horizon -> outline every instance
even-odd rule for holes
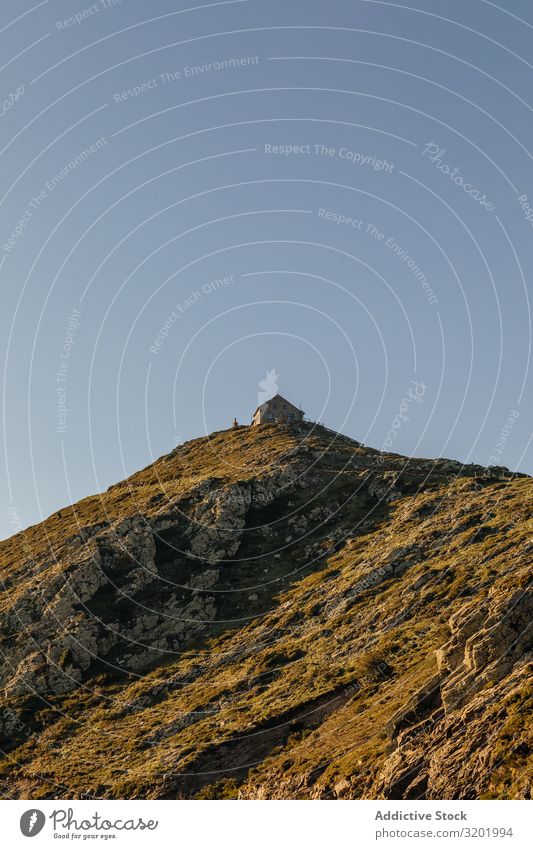
[[[429,0],[421,10],[379,0],[338,0],[333,6],[316,0],[232,0],[197,6],[160,0],[148,10],[139,0],[79,5],[53,0],[35,5],[6,0],[0,33],[7,42],[2,120],[4,130],[0,260],[4,297],[0,328],[3,371],[3,445],[0,538],[32,524],[134,473],[177,444],[247,419],[269,380],[313,418],[356,440],[380,448],[388,438],[402,456],[449,457],[486,466],[493,457],[512,471],[533,474],[530,288],[533,158],[526,147],[531,121],[524,65],[529,48],[529,3],[513,0],[511,12],[491,3],[449,4],[444,18],[438,0]]]
[[[46,521],[57,513],[75,506],[79,501],[105,494],[108,489],[124,483],[130,478],[143,471],[181,447],[203,439],[208,440],[212,437],[220,434],[233,432],[244,428],[251,429],[255,427],[276,428],[281,427],[296,432],[299,426],[306,425],[311,428],[311,432],[317,427],[335,435],[354,442],[362,448],[379,452],[381,456],[391,455],[397,457],[401,457],[409,461],[425,460],[446,462],[450,461],[460,463],[462,468],[474,465],[480,465],[481,469],[498,468],[497,464],[484,466],[479,464],[464,463],[459,459],[451,457],[430,457],[419,455],[406,456],[392,450],[387,450],[362,442],[347,434],[337,431],[333,431],[326,423],[310,420],[305,415],[301,423],[262,423],[258,425],[247,423],[239,422],[237,426],[233,425],[199,436],[193,437],[175,445],[168,451],[153,459],[149,465],[132,471],[126,478],[111,482],[105,489],[87,493],[76,501],[60,505],[54,510],[38,522],[24,527],[20,527],[8,536],[0,538],[0,543],[8,541],[12,537]],[[11,523],[19,525],[19,517],[11,515]],[[528,473],[511,472],[519,476]],[[506,471],[512,471],[505,467],[499,466]],[[334,436],[331,445],[336,441]]]

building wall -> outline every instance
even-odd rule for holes
[[[303,418],[303,412],[288,402],[277,399],[273,399],[264,404],[256,412],[252,423],[255,425],[265,423],[273,423],[283,421],[291,422],[292,421],[301,421]]]

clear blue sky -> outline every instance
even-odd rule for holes
[[[40,2],[3,0],[1,12],[1,288],[0,344],[3,384],[3,435],[0,534],[5,537],[74,500],[106,488],[187,439],[229,426],[234,416],[248,423],[268,371],[280,376],[272,384],[314,418],[371,445],[421,456],[444,456],[533,472],[530,309],[533,238],[532,65],[533,8],[527,0],[422,0],[409,4],[355,0],[246,0],[205,4],[198,0]]]

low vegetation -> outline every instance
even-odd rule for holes
[[[531,704],[531,623],[532,491],[530,478],[444,460],[414,460],[380,453],[316,426],[237,428],[187,443],[107,492],[86,499],[0,544],[3,674],[1,787],[4,797],[33,798],[530,798],[531,744],[526,721]]]

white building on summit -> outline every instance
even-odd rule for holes
[[[303,420],[304,412],[295,406],[278,394],[257,407],[252,419],[252,426],[267,423],[295,423]]]

